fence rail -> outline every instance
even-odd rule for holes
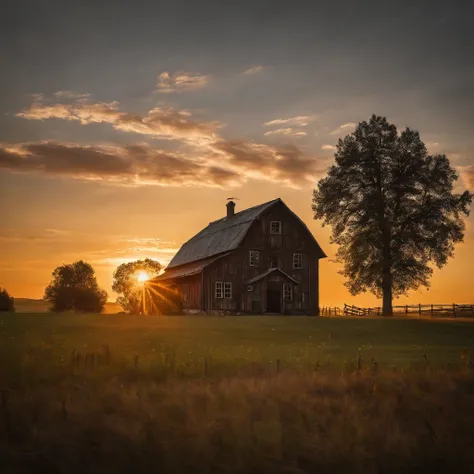
[[[459,304],[454,303],[450,304],[427,304],[405,305],[397,305],[393,306],[393,315],[412,315],[416,314],[420,317],[423,315],[438,316],[465,317],[474,317],[474,304]],[[322,307],[320,313],[323,316],[337,316],[341,315],[350,316],[381,316],[382,312],[382,307],[369,307],[367,308],[344,304],[344,308],[336,307]]]

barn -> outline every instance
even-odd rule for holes
[[[228,201],[225,217],[212,222],[183,245],[171,261],[163,274],[153,280],[153,284],[174,286],[178,289],[184,310],[194,310],[206,312],[223,312],[319,315],[319,259],[327,257],[305,223],[279,198],[235,213],[235,201]]]

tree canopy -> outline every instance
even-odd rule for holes
[[[378,297],[383,296],[383,315],[392,314],[392,297],[423,286],[428,287],[433,270],[433,264],[440,268],[454,255],[454,244],[463,241],[465,228],[463,217],[468,215],[473,195],[467,191],[457,193],[453,188],[458,177],[445,154],[429,154],[417,131],[407,128],[399,134],[395,125],[389,123],[386,118],[373,115],[370,120],[359,123],[354,132],[338,141],[334,164],[329,170],[327,177],[319,181],[313,193],[313,209],[315,219],[323,219],[323,224],[332,226],[331,242],[339,245],[335,260],[343,264],[342,274],[346,277],[346,286],[353,295],[369,290]]]
[[[14,302],[14,298],[8,293],[6,289],[4,289],[0,288],[0,311],[3,312],[14,312],[15,310]]]
[[[107,293],[103,290],[99,288],[93,267],[89,264],[81,260],[70,264],[65,264],[58,267],[53,271],[51,283],[45,289],[44,300],[51,302],[51,310],[57,312],[70,310],[97,313],[101,312],[107,300]]]
[[[137,260],[132,262],[124,263],[118,266],[113,275],[113,282],[112,289],[121,296],[117,297],[117,302],[128,312],[134,314],[145,313],[146,295],[144,286],[147,280],[150,280],[159,275],[160,271],[164,267],[157,261],[147,258],[143,260]]]

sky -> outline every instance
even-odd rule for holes
[[[216,218],[224,217],[226,197],[237,196],[237,211],[279,197],[304,220],[328,256],[320,265],[320,305],[376,305],[370,293],[352,297],[346,290],[333,258],[336,248],[329,244],[330,230],[313,219],[311,207],[312,190],[331,164],[337,140],[352,132],[357,123],[375,114],[385,116],[400,129],[410,127],[418,130],[431,153],[446,153],[459,174],[458,189],[474,189],[474,1],[346,1],[213,0],[164,2],[122,1],[107,2],[55,0],[6,2],[0,18],[0,283],[16,297],[40,298],[55,266],[84,258],[95,267],[100,285],[108,291],[110,300],[116,300],[111,288],[113,269],[121,263],[148,256],[166,265],[184,242]],[[421,289],[401,298],[398,303],[471,303],[470,282],[474,252],[473,216],[468,221],[465,242],[457,247],[455,258],[433,276],[431,290]]]

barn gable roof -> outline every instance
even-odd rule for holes
[[[276,199],[241,211],[229,218],[225,217],[212,222],[205,228],[185,243],[171,261],[167,268],[169,269],[215,255],[236,249],[242,241],[253,222],[267,209],[281,199]]]
[[[250,280],[245,284],[250,285],[259,281],[274,272],[277,272],[283,275],[283,276],[298,285],[298,281],[293,278],[278,267],[273,268],[269,269],[268,270],[258,275]]]
[[[258,219],[266,210],[277,203],[282,203],[301,223],[305,227],[319,249],[321,257],[325,257],[324,253],[303,221],[287,207],[280,198],[273,200],[241,211],[230,217],[224,217],[211,223],[184,244],[173,258],[167,267],[167,271],[173,268],[234,250],[238,247],[244,238],[254,221]]]

